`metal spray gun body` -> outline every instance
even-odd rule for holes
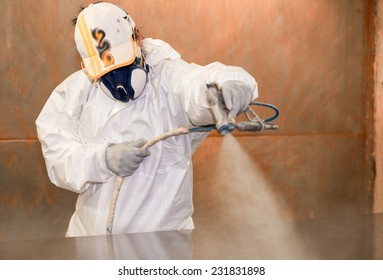
[[[235,119],[228,117],[228,110],[225,104],[222,92],[216,83],[212,83],[207,85],[208,88],[206,92],[207,98],[210,104],[216,123],[216,129],[221,135],[225,135],[229,133],[236,128]]]
[[[278,116],[279,112],[277,108],[269,104],[258,102],[251,102],[249,107],[244,113],[249,121],[244,123],[244,121],[236,123],[235,119],[228,116],[229,111],[226,107],[223,96],[222,91],[215,82],[207,85],[208,88],[206,92],[208,101],[209,101],[216,123],[216,129],[221,135],[225,135],[229,133],[235,129],[242,131],[254,131],[259,132],[265,130],[277,130],[278,126],[274,124],[268,124],[268,122],[274,119]],[[266,120],[262,120],[255,112],[251,107],[251,105],[256,105],[268,107],[276,111],[276,113],[273,117]]]

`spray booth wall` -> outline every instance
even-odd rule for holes
[[[131,0],[116,2],[130,12],[144,36],[164,39],[180,52],[186,61],[204,64],[216,61],[241,66],[255,77],[259,85],[260,100],[277,106],[281,113],[276,122],[280,128],[276,131],[257,134],[236,132],[224,138],[213,132],[194,155],[194,195],[196,228],[230,225],[242,225],[261,222],[272,211],[279,211],[288,218],[296,220],[327,218],[372,213],[373,195],[371,149],[371,97],[373,93],[372,57],[371,53],[373,1],[353,0],[195,0]],[[76,194],[55,187],[49,182],[36,133],[34,122],[50,93],[64,78],[81,67],[73,39],[73,28],[70,20],[76,16],[80,6],[85,6],[91,1],[69,0],[0,0],[0,28],[3,39],[0,49],[0,106],[2,114],[0,118],[0,240],[43,238],[64,236],[69,219],[74,209]],[[267,116],[270,111],[258,110],[260,115]]]

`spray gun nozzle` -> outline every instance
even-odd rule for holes
[[[222,123],[216,126],[219,133],[224,136],[232,131],[236,128],[236,124],[233,122],[224,122],[226,123]]]

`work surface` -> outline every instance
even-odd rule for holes
[[[177,231],[84,237],[15,241],[6,241],[0,242],[0,259],[38,259],[42,260],[55,259],[178,259],[320,259],[339,260],[355,259],[362,260],[383,259],[383,214],[334,219],[297,222],[291,224],[277,225],[272,223],[265,225],[234,226],[222,228],[196,229],[192,231]]]

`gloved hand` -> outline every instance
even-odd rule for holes
[[[137,141],[123,143],[119,144],[115,144],[108,147],[106,151],[106,164],[109,170],[121,177],[124,177],[132,175],[146,156],[150,155],[150,151],[140,148],[146,143],[146,139],[141,139]]]
[[[229,111],[229,117],[234,118],[242,112],[247,109],[252,99],[254,90],[249,85],[244,82],[240,81],[226,81],[221,87],[224,100],[226,106]]]

